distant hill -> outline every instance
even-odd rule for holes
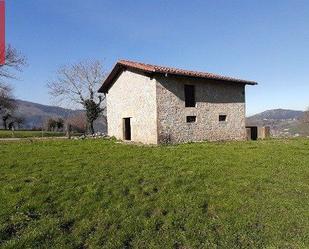
[[[44,105],[27,101],[21,100],[17,100],[17,104],[18,108],[17,110],[17,114],[25,118],[25,121],[23,125],[23,128],[29,129],[33,127],[41,127],[44,121],[48,119],[49,118],[62,118],[64,119],[71,115],[73,115],[77,113],[82,111],[77,111],[54,106]]]
[[[302,116],[304,112],[302,111],[291,110],[285,109],[275,109],[271,110],[268,110],[252,116],[248,118],[253,119],[260,119],[258,120],[264,119],[281,120],[294,119],[298,119]]]
[[[283,109],[275,109],[262,112],[249,117],[245,120],[247,125],[270,126],[272,134],[279,137],[283,136],[287,137],[294,136],[309,136],[309,127],[307,124],[303,124],[300,120],[304,113],[303,111]],[[27,101],[21,100],[17,100],[18,107],[17,114],[25,118],[25,122],[22,128],[29,129],[36,127],[41,127],[45,120],[52,118],[62,118],[64,119],[72,115],[77,114],[83,112],[83,110],[75,110],[63,108],[55,106],[45,105]],[[95,131],[106,132],[106,120],[103,116],[95,122]]]
[[[272,135],[274,136],[281,137],[307,136],[309,136],[309,125],[302,122],[301,123],[301,119],[304,113],[303,111],[283,109],[274,109],[272,110],[268,110],[255,115],[251,116],[246,119],[246,125],[270,126]]]
[[[22,116],[25,120],[22,128],[29,129],[36,127],[41,127],[45,120],[52,118],[62,118],[64,119],[72,115],[77,114],[83,112],[83,110],[73,110],[55,106],[45,105],[27,101],[21,100],[17,100],[17,104],[18,108],[16,112],[18,115]],[[102,132],[106,131],[106,123],[103,118],[98,120],[95,125],[95,129]]]

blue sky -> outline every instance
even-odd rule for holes
[[[210,72],[257,81],[259,86],[247,86],[247,114],[253,114],[268,109],[276,108],[305,109],[309,104],[309,1],[261,0],[238,0],[188,1],[177,0],[162,1],[140,0],[136,1],[72,0],[27,0],[19,1],[7,0],[7,38],[7,42],[23,52],[27,56],[29,65],[20,76],[21,80],[14,82],[15,94],[18,98],[46,104],[52,103],[45,83],[53,77],[57,68],[63,65],[85,59],[98,59],[103,61],[107,72],[118,59],[129,59],[144,62]]]

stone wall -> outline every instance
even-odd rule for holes
[[[245,88],[243,84],[225,83],[221,81],[215,81],[207,80],[170,77],[163,77],[156,77],[157,83],[156,88],[157,94],[158,136],[159,142],[170,140],[175,143],[182,142],[210,140],[208,141],[221,140],[242,140],[246,139],[245,119]],[[184,94],[184,84],[191,84],[195,85],[196,103],[196,107],[185,107]],[[196,116],[196,123],[186,123],[186,116]],[[226,122],[219,122],[219,115],[227,115]]]
[[[128,71],[124,71],[109,90],[107,97],[107,110],[108,134],[119,139],[123,139],[123,118],[131,117],[131,133],[132,141],[150,144],[155,144],[165,142],[171,142],[175,143],[184,142],[210,140],[208,141],[223,140],[242,140],[246,139],[245,119],[245,86],[241,84],[229,83],[219,81],[215,81],[166,76],[157,76],[154,78]],[[184,84],[192,84],[195,86],[196,102],[196,107],[185,107],[184,92]],[[192,123],[186,123],[186,116],[196,116],[196,122]],[[219,122],[219,115],[228,115],[225,122]]]
[[[270,127],[268,126],[264,126],[262,127],[258,127],[258,139],[265,139],[270,138]]]
[[[118,139],[123,139],[124,134],[123,118],[131,117],[131,140],[135,142],[140,142],[148,144],[157,144],[157,128],[156,89],[156,81],[146,76],[128,71],[124,71],[119,77],[109,91],[106,97],[107,99],[107,108],[108,136],[114,136]]]

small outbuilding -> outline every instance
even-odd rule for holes
[[[246,126],[247,134],[247,140],[252,140],[265,139],[270,138],[271,135],[270,128],[269,126]]]
[[[106,94],[107,108],[108,135],[121,139],[149,144],[174,143],[209,140],[246,140],[245,114],[245,85],[257,85],[257,82],[227,77],[205,72],[200,72],[147,64],[124,60],[120,60],[116,64],[101,87],[98,91]]]

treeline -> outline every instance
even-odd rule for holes
[[[42,129],[46,131],[61,131],[65,132],[68,128],[69,126],[71,131],[79,133],[87,133],[88,129],[87,121],[86,117],[84,113],[79,113],[69,116],[70,117],[64,119],[60,118],[49,118],[43,123],[43,127],[36,127],[36,129],[40,130]]]

